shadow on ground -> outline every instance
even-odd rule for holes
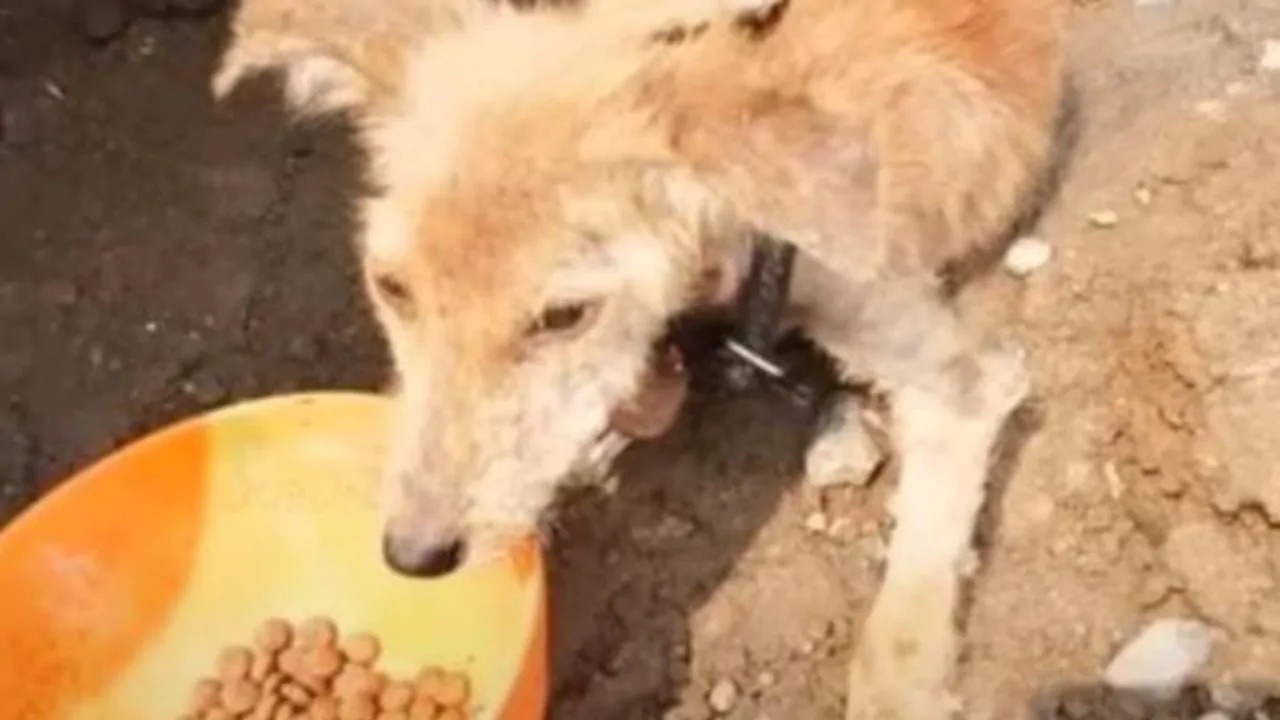
[[[1134,693],[1115,690],[1100,684],[1069,685],[1046,690],[1035,698],[1027,716],[1036,720],[1201,720],[1263,720],[1280,717],[1279,685],[1273,682],[1246,682],[1228,686],[1188,685],[1173,696],[1159,699]]]

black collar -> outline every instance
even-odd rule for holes
[[[775,357],[775,349],[781,333],[781,319],[788,302],[796,250],[795,245],[758,233],[753,243],[752,255],[747,275],[739,290],[735,330],[725,339],[723,347],[723,375],[727,386],[734,390],[746,390],[764,380],[784,391],[798,401],[807,405],[813,398],[810,389],[792,380],[786,369]]]

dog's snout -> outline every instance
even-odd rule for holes
[[[465,555],[465,543],[459,538],[445,538],[438,541],[427,543],[416,542],[402,538],[388,531],[383,538],[383,555],[386,563],[393,571],[406,576],[420,578],[432,578],[445,575],[455,570],[461,565]]]

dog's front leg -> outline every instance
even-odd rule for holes
[[[864,306],[842,336],[817,337],[838,359],[867,361],[875,377],[890,393],[892,412],[890,436],[901,459],[898,486],[890,508],[896,522],[887,557],[886,575],[860,637],[851,669],[847,717],[851,720],[943,720],[953,716],[958,708],[951,691],[958,639],[955,623],[960,581],[972,566],[971,538],[984,497],[990,451],[1007,416],[1024,399],[1028,385],[1020,351],[1008,347],[980,347],[971,341],[958,319],[925,282],[903,281],[873,287],[859,297]]]

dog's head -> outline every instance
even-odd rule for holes
[[[676,157],[649,114],[617,110],[617,91],[640,66],[600,67],[601,76],[574,71],[574,80],[546,82],[556,71],[577,67],[581,34],[569,38],[562,18],[535,20],[500,15],[477,21],[477,28],[450,21],[446,32],[423,24],[420,45],[405,44],[403,26],[383,45],[369,38],[310,36],[281,45],[290,52],[271,60],[271,39],[240,29],[253,66],[283,65],[299,100],[318,96],[330,106],[354,109],[371,162],[374,191],[364,202],[361,247],[368,293],[390,346],[396,369],[396,412],[384,482],[387,556],[393,566],[419,574],[440,574],[535,530],[558,487],[611,432],[651,437],[669,426],[683,396],[683,370],[661,347],[670,319],[688,305],[703,278],[706,226],[717,223],[708,194]],[[222,76],[223,87],[240,72],[234,45]]]

